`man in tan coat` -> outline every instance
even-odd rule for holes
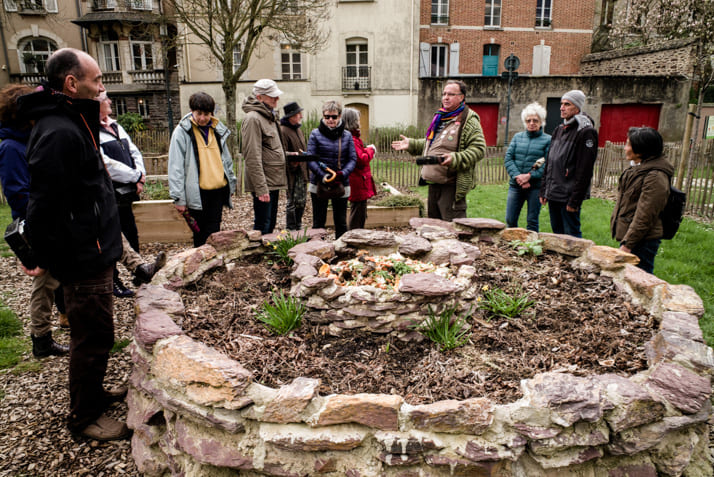
[[[242,108],[246,115],[241,126],[242,140],[242,152],[245,162],[245,189],[253,194],[254,230],[260,230],[263,235],[273,232],[276,224],[279,196],[279,191],[287,189],[286,164],[280,129],[275,110],[281,93],[275,82],[269,79],[261,79],[254,84],[253,92],[243,103]]]

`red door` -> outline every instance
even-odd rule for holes
[[[648,126],[658,130],[661,105],[629,104],[603,104],[601,111],[601,116],[599,134],[599,147],[604,146],[606,141],[617,142],[626,142],[627,138],[627,132],[630,127],[635,127]]]
[[[479,104],[468,104],[469,107],[479,115],[487,146],[497,146],[498,117],[499,103],[481,103]]]

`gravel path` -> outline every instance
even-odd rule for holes
[[[20,367],[39,367],[39,371],[14,372],[5,370],[0,372],[0,477],[19,476],[79,476],[94,477],[128,475],[139,475],[131,455],[130,441],[102,443],[97,441],[76,442],[65,426],[65,417],[69,406],[67,357],[50,357],[38,360],[32,356],[29,335],[29,301],[31,278],[23,273],[14,257],[0,257],[0,296],[3,302],[13,310],[23,322],[28,345]],[[115,299],[115,341],[131,340],[134,321],[134,298]],[[129,352],[125,349],[111,355],[105,384],[108,388],[126,383],[132,370]],[[224,229],[252,227],[252,207],[249,195],[234,200],[235,209],[224,213]],[[170,254],[182,249],[187,245],[142,244],[142,253],[149,261],[160,248]],[[58,342],[69,344],[69,333],[58,327],[56,310],[53,335]],[[115,404],[110,412],[113,417],[125,419],[127,409],[126,403]],[[131,284],[131,277],[121,265],[120,270],[125,285]],[[284,225],[284,214],[279,214],[278,225]],[[284,203],[279,209],[284,211]]]

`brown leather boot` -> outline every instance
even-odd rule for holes
[[[129,438],[131,435],[131,430],[129,430],[125,423],[109,417],[106,414],[102,414],[98,419],[77,434],[82,437],[102,441],[121,440]]]
[[[70,326],[67,315],[66,313],[60,313],[59,316],[59,326],[62,328],[69,328]]]
[[[144,283],[150,283],[153,277],[156,273],[159,270],[166,264],[167,258],[165,251],[160,251],[157,255],[153,263],[145,263],[138,266],[134,272],[133,285],[138,286]]]

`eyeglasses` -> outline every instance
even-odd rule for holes
[[[538,123],[541,121],[538,119],[526,119],[526,123]]]
[[[340,115],[335,115],[325,114],[323,115],[324,119],[333,119],[333,120],[338,118],[339,116]]]

